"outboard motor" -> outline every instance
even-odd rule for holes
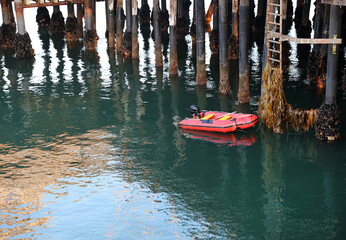
[[[201,113],[200,108],[196,105],[191,105],[189,109],[190,113],[194,115],[192,116],[195,118],[201,118]]]

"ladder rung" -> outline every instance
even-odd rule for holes
[[[276,1],[278,0],[274,0],[271,1],[269,0],[266,2],[274,4],[280,4]],[[277,1],[281,2],[280,1],[280,0]]]
[[[273,35],[273,36],[278,37],[280,36],[280,32],[269,31],[267,32]]]
[[[279,13],[274,13],[268,12],[269,15],[280,16],[282,15]]]
[[[268,21],[268,24],[271,24],[280,26],[280,23],[272,22]]]
[[[268,5],[273,6],[280,7],[280,4],[273,3],[269,3],[268,1]]]
[[[281,42],[273,40],[267,40],[272,43],[276,43],[279,44]]]
[[[269,51],[277,53],[279,53],[281,52],[273,49],[268,49]]]
[[[280,64],[280,60],[272,58],[267,58],[272,61],[279,62]]]

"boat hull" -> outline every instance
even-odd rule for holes
[[[179,123],[179,126],[184,129],[215,132],[226,133],[235,131],[239,129],[246,129],[252,127],[257,123],[258,119],[256,115],[251,114],[231,113],[212,111],[205,111],[203,116],[213,116],[208,119],[187,118],[183,120]],[[225,116],[230,116],[230,118],[226,120],[220,120]]]

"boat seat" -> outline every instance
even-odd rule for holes
[[[232,116],[228,115],[224,116],[223,117],[218,120],[222,120],[221,121],[227,120],[232,118]]]
[[[215,116],[215,114],[209,114],[207,115],[200,119],[204,120],[207,120]]]

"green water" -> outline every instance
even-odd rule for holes
[[[164,61],[163,71],[154,67],[153,40],[140,36],[140,62],[125,61],[115,53],[107,51],[107,43],[102,31],[97,32],[100,36],[97,52],[85,52],[81,43],[69,47],[62,39],[37,30],[32,22],[33,30],[29,31],[36,52],[35,61],[18,61],[8,52],[1,52],[0,119],[0,238],[15,239],[346,239],[346,189],[345,140],[326,145],[315,139],[314,132],[276,135],[260,124],[248,131],[216,136],[183,132],[178,127],[178,122],[189,114],[186,108],[195,103],[206,109],[257,113],[260,88],[260,55],[256,44],[252,43],[250,56],[251,78],[251,104],[239,107],[236,101],[236,62],[232,63],[232,96],[224,99],[217,94],[218,75],[213,56],[207,55],[207,67],[208,83],[206,88],[195,88],[195,67],[189,38],[179,45],[179,78],[168,78],[169,47],[163,43]],[[318,107],[323,100],[323,95],[304,83],[304,72],[293,53],[292,66],[285,87],[287,101],[299,107]],[[345,124],[345,100],[337,99],[342,113],[341,126]],[[340,130],[344,137],[345,127]]]

